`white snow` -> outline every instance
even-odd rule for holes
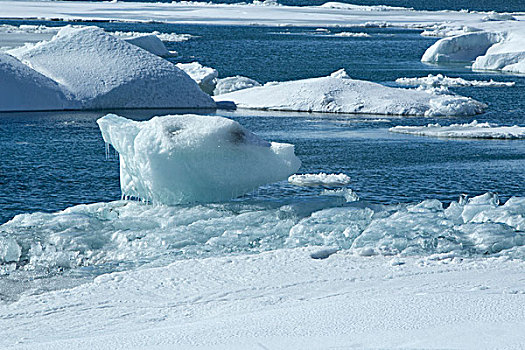
[[[72,94],[84,109],[122,108],[215,108],[214,101],[201,91],[192,79],[170,62],[106,33],[102,29],[95,27],[86,27],[82,28],[64,27],[49,41],[41,42],[35,45],[27,45],[8,52],[38,72],[59,83],[64,90]]]
[[[350,177],[347,175],[342,173],[336,174],[327,174],[322,172],[317,174],[307,174],[293,175],[288,178],[288,182],[295,185],[300,186],[322,186],[335,187],[344,186],[350,183]]]
[[[301,163],[295,155],[293,145],[281,143],[270,143],[261,139],[234,121],[221,117],[189,115],[156,117],[148,121],[138,122],[114,115],[108,115],[96,121],[100,127],[104,140],[115,148],[120,156],[120,177],[122,194],[153,202],[172,205],[181,203],[218,201],[230,199],[251,191],[262,185],[286,179],[290,174],[298,170]]]
[[[422,85],[426,86],[439,87],[441,86],[450,87],[511,87],[515,85],[515,82],[500,82],[492,80],[488,81],[468,80],[458,77],[456,78],[444,76],[441,74],[434,75],[430,74],[426,77],[407,78],[405,77],[396,79],[396,83],[403,85],[414,86]]]
[[[261,86],[260,83],[252,79],[242,76],[237,75],[237,76],[223,78],[217,80],[216,86],[213,93],[215,95],[219,95],[227,93],[245,89],[253,87]]]
[[[513,126],[500,126],[489,123],[479,123],[476,121],[466,124],[454,124],[447,126],[442,126],[439,124],[429,124],[426,126],[397,126],[389,129],[389,131],[397,133],[410,134],[424,136],[451,138],[496,139],[525,139],[525,127],[515,125]]]
[[[124,37],[120,38],[151,53],[163,57],[170,56],[170,53],[163,43],[156,35],[148,34],[140,36]]]
[[[192,62],[190,63],[177,63],[176,66],[182,70],[190,76],[199,86],[202,90],[208,94],[212,95],[217,83],[218,71],[215,69],[210,67],[206,67],[202,65],[198,62]]]
[[[53,110],[74,109],[78,106],[69,96],[64,93],[62,88],[54,81],[30,68],[13,57],[6,54],[0,53],[0,75],[1,79],[0,88],[0,111],[35,110]]]
[[[387,87],[376,83],[351,79],[343,69],[325,77],[275,83],[269,83],[261,87],[255,87],[213,97],[217,101],[233,101],[239,108],[290,111],[343,113],[381,114],[388,115],[423,115],[427,116],[440,115],[470,115],[482,113],[487,106],[470,98],[443,94],[435,94],[423,91]]]

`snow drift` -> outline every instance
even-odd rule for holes
[[[54,81],[30,68],[11,56],[6,54],[0,53],[0,111],[35,110],[54,110],[73,109],[78,106],[65,94],[60,86]]]
[[[397,126],[389,129],[391,132],[416,135],[449,138],[463,138],[486,139],[525,139],[525,127],[521,127],[516,125],[512,126],[500,126],[488,123],[479,123],[476,121],[466,124],[453,124],[449,126],[442,126],[439,124],[429,124],[426,126]]]
[[[202,92],[192,79],[170,62],[106,33],[98,27],[87,27],[81,28],[63,27],[52,40],[11,50],[9,53],[41,74],[59,83],[64,90],[73,95],[83,109],[126,108],[214,108],[215,104],[211,98]]]
[[[439,95],[423,91],[387,87],[376,83],[351,79],[343,69],[325,77],[275,83],[269,83],[261,87],[255,87],[213,97],[217,101],[231,101],[241,108],[271,110],[313,112],[348,113],[378,114],[389,115],[422,115],[426,116],[449,115],[472,115],[482,113],[486,106],[479,102],[466,97],[447,95]]]
[[[120,177],[122,194],[153,202],[171,205],[180,203],[220,201],[233,198],[253,190],[262,185],[285,179],[299,168],[301,163],[294,153],[294,146],[289,144],[266,142],[244,128],[236,122],[222,117],[190,115],[156,117],[148,121],[136,122],[114,115],[107,115],[97,121],[99,125],[105,142],[111,144],[120,155]]]

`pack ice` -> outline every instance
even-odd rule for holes
[[[261,87],[255,87],[221,95],[215,96],[215,101],[231,101],[241,108],[289,111],[343,113],[381,114],[388,115],[417,115],[428,116],[451,115],[472,115],[482,113],[487,106],[470,98],[459,96],[443,94],[435,94],[429,91],[421,91],[387,87],[376,83],[351,79],[343,69],[324,77],[276,83],[268,83]]]
[[[14,56],[40,74],[56,82],[66,94],[71,94],[78,105],[74,109],[135,108],[214,108],[215,104],[211,98],[202,92],[192,79],[173,64],[138,47],[104,32],[100,27],[86,27],[80,28],[64,27],[51,40],[11,50],[8,53]]]
[[[149,121],[137,122],[111,114],[97,120],[105,142],[111,144],[120,155],[120,177],[122,194],[153,202],[171,205],[192,202],[205,202],[227,200],[251,191],[262,185],[286,179],[289,175],[298,170],[301,163],[294,153],[294,146],[290,144],[268,142],[259,138],[236,122],[223,117],[190,115],[155,117]]]

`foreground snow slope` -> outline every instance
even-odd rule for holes
[[[72,289],[25,297],[14,303],[0,306],[0,337],[3,349],[165,349],[193,347],[211,349],[277,348],[290,349],[349,347],[368,348],[407,348],[518,349],[525,341],[525,287],[522,280],[525,269],[524,261],[489,258],[466,259],[450,258],[422,258],[358,257],[328,249],[323,251],[296,249],[275,251],[260,254],[178,261],[166,267],[99,276],[94,282]]]
[[[73,95],[83,109],[126,108],[213,108],[215,105],[212,99],[201,91],[195,82],[186,74],[171,63],[136,46],[108,34],[98,27],[86,27],[80,28],[64,27],[51,40],[11,50],[8,52],[38,72],[59,83],[64,90]]]
[[[298,170],[301,163],[294,153],[294,145],[279,143],[270,143],[261,139],[234,121],[226,118],[211,116],[185,115],[156,117],[148,121],[138,122],[114,115],[108,115],[96,121],[99,125],[105,142],[111,144],[120,155],[120,180],[123,195],[136,197],[156,203],[173,204],[227,200],[251,191],[262,185],[286,179],[291,174]]]
[[[0,53],[0,111],[35,110],[53,110],[74,109],[78,106],[70,97],[66,95],[61,87],[54,81],[30,68],[13,57],[6,54]]]
[[[512,126],[500,126],[488,123],[479,123],[476,121],[466,124],[453,124],[449,126],[442,126],[438,124],[429,124],[426,126],[397,126],[389,129],[391,132],[416,135],[448,138],[501,139],[525,139],[525,127],[521,127],[516,125]]]
[[[423,115],[427,116],[444,115],[472,115],[482,113],[486,106],[479,102],[466,97],[447,95],[437,95],[429,92],[387,87],[376,83],[351,79],[343,69],[325,77],[276,83],[269,83],[261,87],[255,87],[213,97],[217,101],[231,101],[241,108],[290,111],[373,114],[396,115]]]

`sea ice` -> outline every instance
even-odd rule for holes
[[[429,124],[426,126],[397,126],[389,129],[389,131],[397,133],[446,138],[461,138],[484,139],[525,139],[525,127],[521,127],[516,125],[512,126],[500,126],[488,123],[479,123],[476,121],[466,124],[454,124],[447,126],[442,126],[439,124]]]
[[[285,179],[299,168],[301,163],[294,153],[294,145],[279,143],[270,143],[261,139],[234,121],[222,117],[190,115],[156,117],[148,121],[138,122],[114,115],[107,115],[97,121],[99,125],[105,142],[111,144],[120,155],[120,177],[122,194],[153,202],[171,205],[180,203],[220,201],[230,199],[251,191],[262,185]]]
[[[15,49],[8,52],[38,72],[59,83],[64,90],[71,93],[84,109],[125,108],[214,108],[215,104],[211,98],[202,92],[191,78],[171,63],[146,51],[106,33],[98,27],[86,27],[82,28],[64,27],[51,40]]]
[[[317,174],[309,174],[293,175],[288,178],[289,183],[299,186],[322,186],[335,187],[344,186],[350,183],[350,177],[344,173],[334,174],[319,173]]]
[[[490,47],[501,40],[501,34],[486,32],[483,31],[458,35],[441,39],[427,49],[421,59],[424,62],[433,62],[437,63],[448,62],[467,62],[474,61],[477,57],[485,54]]]
[[[237,75],[237,76],[223,78],[217,80],[216,86],[213,93],[215,95],[219,95],[232,92],[249,88],[261,86],[260,83],[252,79],[242,76]]]
[[[161,40],[156,35],[150,34],[144,34],[146,35],[127,37],[122,37],[120,38],[151,53],[155,55],[163,57],[170,56],[170,53]]]
[[[73,109],[79,106],[65,94],[59,84],[47,77],[25,65],[12,56],[6,54],[0,53],[0,75],[1,79],[0,88],[0,111],[35,110],[54,110]]]
[[[380,114],[389,115],[422,115],[426,116],[447,115],[472,115],[482,113],[487,105],[466,97],[431,93],[423,91],[387,87],[376,83],[349,78],[344,70],[340,70],[326,77],[299,80],[295,81],[268,83],[261,87],[255,87],[213,97],[217,101],[232,101],[240,108],[289,111],[343,113]]]
[[[176,66],[182,70],[190,76],[199,86],[203,91],[210,95],[213,94],[217,81],[218,73],[216,69],[210,67],[206,67],[202,65],[198,62],[194,62],[190,63],[177,63]]]
[[[407,78],[405,77],[396,79],[396,83],[403,85],[414,86],[422,85],[429,86],[438,87],[442,86],[449,87],[463,87],[467,86],[472,87],[511,87],[515,85],[515,82],[500,82],[492,80],[488,81],[468,80],[459,77],[455,78],[444,76],[441,74],[434,75],[430,74],[426,77]]]

